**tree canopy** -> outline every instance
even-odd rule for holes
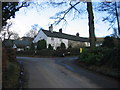
[[[14,18],[15,17],[15,13],[17,10],[18,12],[20,8],[29,6],[29,3],[25,2],[20,2],[22,3],[18,2],[2,2],[2,26],[4,26],[8,23],[6,21],[12,17]]]

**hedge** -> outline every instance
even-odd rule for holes
[[[17,55],[20,55],[25,56],[23,55],[34,56],[32,55],[36,56],[34,55],[41,56],[61,56],[64,52],[65,56],[68,55],[79,55],[80,53],[79,54],[79,49],[61,49],[57,50],[47,49],[44,49],[40,50],[36,50],[36,54],[35,51],[31,50],[27,51],[19,51],[18,50]]]
[[[95,50],[91,51],[88,49],[84,49],[82,54],[79,56],[79,61],[86,63],[88,65],[106,65],[113,68],[118,68],[119,67],[120,69],[120,65],[118,65],[120,62],[120,48],[114,48],[112,49],[108,48],[110,49],[106,48],[96,48]]]

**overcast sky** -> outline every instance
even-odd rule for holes
[[[67,6],[59,7],[55,8],[50,6],[46,6],[46,8],[38,7],[37,6],[37,10],[35,5],[30,5],[30,6],[26,8],[22,8],[17,12],[15,14],[15,18],[12,18],[9,20],[13,22],[13,27],[12,25],[11,30],[16,31],[19,35],[21,37],[25,35],[25,33],[31,30],[31,26],[35,24],[37,24],[44,29],[46,29],[48,30],[49,25],[53,23],[55,21],[52,19],[50,19],[50,17],[55,15],[58,12],[62,10],[64,10],[68,8]],[[59,28],[63,28],[63,33],[74,35],[76,35],[77,32],[79,32],[80,36],[83,37],[89,37],[88,19],[87,15],[87,11],[83,11],[85,12],[82,12],[80,16],[79,17],[79,18],[72,20],[73,12],[69,13],[67,17],[67,22],[69,22],[65,25],[66,24],[62,23],[56,26],[54,26],[54,31],[59,31]],[[109,24],[109,23],[102,22],[102,17],[103,15],[107,15],[106,13],[96,12],[98,11],[94,10],[95,24],[95,35],[98,37],[102,37],[112,34],[112,30],[109,30],[108,32]],[[86,4],[81,4],[81,8],[84,10],[86,10]],[[98,4],[94,2],[93,5]],[[34,8],[31,8],[32,7]]]

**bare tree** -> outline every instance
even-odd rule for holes
[[[19,36],[16,32],[12,31],[10,31],[10,29],[13,23],[10,21],[9,24],[8,22],[6,26],[3,26],[1,33],[1,39],[3,40],[8,39],[6,40],[13,39],[18,39],[19,37]]]
[[[12,30],[11,32],[10,29],[11,25],[12,27],[12,22],[10,22],[5,26],[4,26],[1,32],[3,39],[3,40],[7,39],[11,39],[10,38],[13,34]]]
[[[11,39],[12,39],[16,40],[20,38],[18,33],[14,32],[12,36],[11,35]]]
[[[119,12],[120,6],[120,2],[104,2],[100,3],[99,7],[97,7],[98,10],[103,12],[103,11],[108,13],[108,16],[104,17],[103,16],[103,21],[109,21],[110,23],[110,28],[109,26],[108,30],[112,28],[113,28],[114,31],[115,26],[114,28],[116,21],[117,23],[118,28],[117,26],[118,29],[116,29],[118,33],[119,36],[120,34],[120,19],[119,21],[120,14],[120,10]]]
[[[26,37],[30,37],[34,38],[37,34],[37,31],[33,30],[31,30],[25,34]]]

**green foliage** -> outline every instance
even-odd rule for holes
[[[115,46],[114,43],[113,37],[108,36],[107,35],[104,39],[102,46],[105,47],[109,48],[113,48]]]
[[[53,46],[52,48],[51,44],[49,44],[48,47],[49,50],[53,50]]]
[[[80,61],[84,62],[89,65],[101,65],[101,61],[103,57],[102,52],[101,54],[100,49],[95,49],[92,51],[88,50],[90,49],[87,49],[83,50],[83,54],[82,52],[80,56]]]
[[[30,50],[35,50],[35,47],[34,43],[31,43]]]
[[[80,56],[80,61],[84,62],[89,65],[98,64],[98,61],[99,63],[102,57],[101,55],[96,53],[92,51],[92,53],[89,49],[85,49],[84,51],[83,49],[83,52]]]
[[[58,46],[56,50],[60,50],[60,46],[59,48]]]
[[[109,67],[114,68],[118,68],[119,67],[120,69],[120,66],[118,65],[120,62],[120,55],[119,57],[120,53],[120,48],[115,48],[111,49],[107,48],[96,48],[95,50],[91,51],[89,49],[85,49],[84,48],[83,53],[80,54],[79,59],[80,57],[79,61],[82,62],[83,62],[88,65],[98,65],[96,66],[103,65],[107,65]]]
[[[47,45],[46,40],[42,39],[44,40],[39,40],[37,43],[37,50],[40,50],[48,48],[47,47]]]
[[[54,56],[54,52],[55,54],[54,50],[43,49],[38,51],[37,51],[36,55],[39,56],[48,56],[46,57],[50,56]]]
[[[120,48],[115,48],[111,49],[107,49],[105,53],[104,51],[104,56],[103,60],[107,66],[114,68],[119,68],[120,70],[120,64],[119,66],[120,62]]]
[[[3,90],[5,88],[19,88],[19,84],[20,70],[20,65],[19,67],[18,63],[14,62],[9,62],[8,69],[7,70],[2,72],[3,76],[2,74],[2,86]]]
[[[29,55],[27,56],[31,55],[30,56],[35,54],[36,53],[32,50],[28,51],[17,51],[17,54],[18,56],[22,56]]]
[[[72,47],[71,44],[68,48],[69,49],[73,48]]]
[[[60,45],[61,49],[66,49],[66,47],[64,43],[61,43],[61,47]]]

